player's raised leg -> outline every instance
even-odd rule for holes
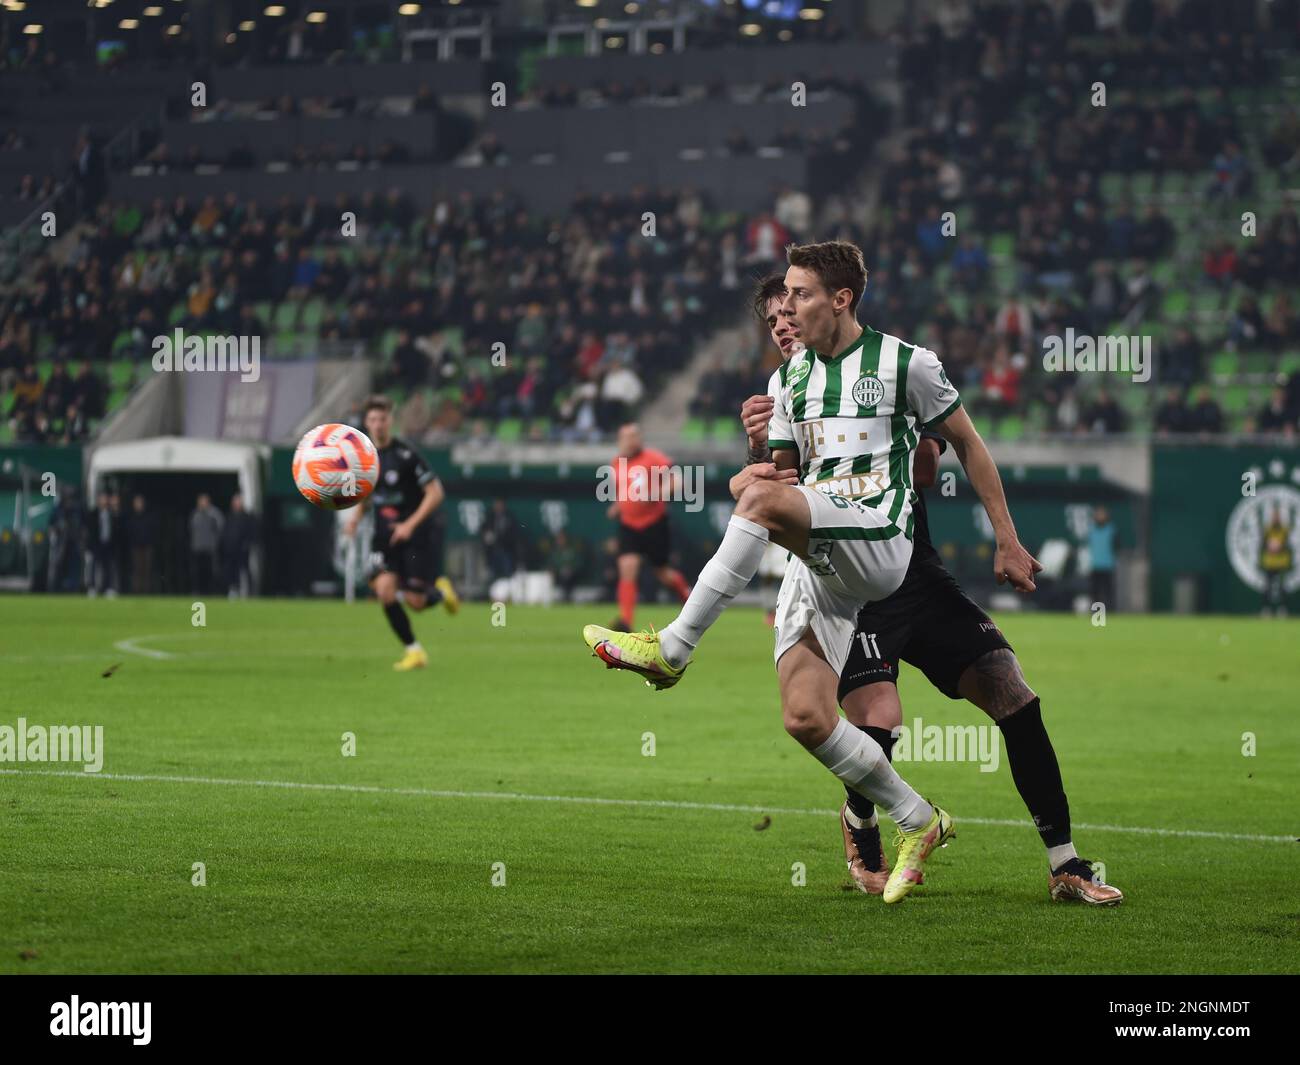
[[[675,685],[689,664],[693,650],[705,632],[754,577],[771,538],[801,555],[807,548],[809,507],[800,490],[785,482],[794,479],[793,469],[780,474],[772,463],[747,467],[732,479],[732,492],[739,502],[716,553],[703,567],[678,617],[660,633],[633,632],[621,633],[591,624],[584,629],[584,638],[595,654],[612,667],[637,672],[658,690]]]

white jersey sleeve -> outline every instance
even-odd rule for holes
[[[796,448],[789,410],[787,405],[788,391],[782,384],[782,369],[776,369],[769,380],[767,393],[774,398],[773,415],[768,425],[768,438],[769,448],[775,450]]]
[[[916,412],[921,426],[943,420],[961,405],[959,394],[948,378],[937,355],[931,350],[918,347],[912,351],[907,369],[906,386],[906,408]]]

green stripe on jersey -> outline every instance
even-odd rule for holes
[[[817,527],[810,528],[809,537],[814,538],[841,540],[879,541],[891,539],[904,534],[904,530],[893,524],[875,527],[845,526]]]
[[[838,358],[826,364],[826,382],[821,399],[821,418],[838,416],[843,381],[842,374],[845,358]],[[816,475],[816,480],[821,480],[833,472],[836,466],[841,460],[837,458],[826,458],[821,462]]]
[[[865,376],[869,374],[879,377],[881,349],[884,335],[869,329],[869,335],[861,351],[860,375]],[[857,415],[861,417],[870,416],[874,414],[877,405],[866,406],[857,403]]]

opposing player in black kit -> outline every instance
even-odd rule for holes
[[[1069,808],[1055,752],[1042,719],[1039,698],[1027,685],[1013,650],[989,616],[963,592],[932,545],[922,490],[936,483],[938,460],[948,443],[939,433],[923,430],[914,458],[913,553],[902,585],[886,599],[866,604],[859,613],[852,645],[841,675],[838,698],[849,722],[873,737],[890,759],[903,713],[896,685],[900,659],[921,670],[936,688],[952,699],[966,699],[987,713],[1002,730],[1013,780],[1048,851],[1050,897],[1054,900],[1076,899],[1094,905],[1118,905],[1123,893],[1104,882],[1091,863],[1079,858],[1072,843]],[[876,814],[872,802],[846,787],[847,799],[841,811],[841,829],[850,875],[859,891],[880,895],[888,876]],[[749,462],[763,461],[767,453],[767,426],[771,416],[771,397],[753,395],[741,408],[742,423],[750,443]],[[767,308],[764,323],[785,358],[792,333],[776,301],[759,301]],[[762,294],[784,293],[780,277],[765,279]]]
[[[374,528],[370,548],[369,581],[392,629],[405,648],[404,656],[392,667],[399,672],[427,667],[429,657],[415,637],[403,604],[417,612],[441,602],[448,613],[457,613],[460,601],[450,580],[439,573],[442,561],[443,525],[438,509],[446,497],[441,481],[413,446],[392,435],[392,402],[384,396],[371,396],[364,405],[364,428],[378,450],[380,465],[379,481],[370,497],[354,513],[345,530],[353,537],[366,507],[374,511]]]

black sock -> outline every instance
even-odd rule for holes
[[[1016,786],[1032,817],[1045,846],[1050,847],[1063,845],[1071,841],[1070,814],[1057,759],[1042,718],[1039,698],[1035,699],[998,723],[1005,741],[1010,769]]]
[[[384,606],[384,612],[392,629],[405,647],[416,642],[410,622],[403,605],[395,601]]]
[[[874,805],[870,800],[846,785],[849,809],[864,822],[868,821],[874,813]],[[889,730],[873,726],[855,726],[861,731],[876,741],[884,751],[886,758],[892,762],[892,751],[896,738]]]

